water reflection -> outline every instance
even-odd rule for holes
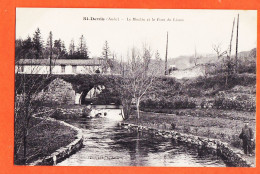
[[[77,120],[65,120],[68,122],[82,129],[84,134],[84,146],[81,150],[57,165],[64,166],[187,166],[192,166],[196,167],[201,166],[226,166],[223,161],[216,156],[208,154],[204,154],[198,157],[198,152],[196,147],[189,147],[180,144],[173,140],[155,136],[146,133],[129,131],[121,128],[117,126],[118,122],[110,120],[106,118],[102,118],[86,119],[82,118]]]

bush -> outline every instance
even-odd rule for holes
[[[246,111],[255,111],[256,109],[256,104],[255,97],[254,95],[246,94],[228,94],[224,92],[222,92],[218,94],[218,95],[215,99],[214,104],[213,104],[215,108],[220,109],[230,109]]]
[[[200,107],[205,109],[208,108],[213,108],[214,102],[214,100],[206,99],[205,99],[201,102]]]
[[[231,145],[237,148],[242,148],[242,142],[239,137],[238,135],[232,135],[231,140]]]
[[[88,107],[84,108],[82,112],[82,116],[85,117],[89,116],[91,111],[91,108],[86,108]]]
[[[206,78],[199,77],[195,79],[191,80],[185,85],[183,90],[184,92],[185,93],[192,95],[194,94],[195,96],[197,95],[193,92],[196,92],[196,88],[199,92],[200,91],[203,89],[205,90],[210,89],[215,89],[213,90],[222,89],[230,89],[237,85],[244,86],[255,85],[256,83],[256,74],[242,73],[244,74],[233,74],[228,77],[228,82],[226,86],[226,75],[224,74],[217,74],[219,75],[210,76]]]
[[[189,88],[187,92],[187,95],[191,97],[200,97],[202,94],[201,89],[191,88]]]
[[[157,109],[160,113],[160,111],[165,112],[164,109],[182,109],[195,108],[196,106],[196,101],[192,98],[191,98],[184,96],[176,96],[168,99],[164,98],[153,100],[152,99],[148,99],[141,101],[140,106],[141,109]]]

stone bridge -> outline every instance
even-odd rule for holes
[[[37,94],[37,100],[45,99],[43,100],[48,103],[59,104],[89,104],[93,102],[97,102],[97,98],[101,99],[101,104],[108,104],[112,103],[119,102],[116,98],[117,95],[115,91],[115,84],[114,82],[115,76],[105,75],[96,75],[98,74],[90,75],[50,75],[52,76],[33,74],[23,75],[17,74],[15,78],[16,80],[15,82],[16,90],[21,93],[23,92],[19,88],[21,85],[21,83],[26,83],[27,90],[25,91],[35,90]],[[33,83],[36,84],[34,89],[31,84]]]

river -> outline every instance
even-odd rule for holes
[[[225,167],[226,165],[220,158],[214,155],[208,154],[199,155],[197,148],[184,146],[170,139],[165,139],[161,137],[155,137],[151,135],[131,131],[118,127],[118,121],[113,121],[107,118],[95,118],[91,119],[81,118],[74,120],[63,120],[83,130],[84,138],[84,145],[82,149],[63,161],[57,164],[59,166],[156,166],[201,167]]]

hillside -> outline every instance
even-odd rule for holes
[[[185,56],[180,56],[176,58],[170,58],[168,61],[168,65],[174,65],[179,69],[185,69],[190,68],[194,66],[195,66],[194,57],[194,55],[189,55]],[[216,54],[209,54],[205,55],[197,56],[199,57],[197,60],[197,64],[215,63],[215,62],[219,61]],[[256,48],[254,48],[248,51],[243,51],[238,53],[238,58],[242,61],[246,59],[247,60],[250,58],[255,58],[256,56]],[[231,56],[234,57],[234,56],[235,55]]]

